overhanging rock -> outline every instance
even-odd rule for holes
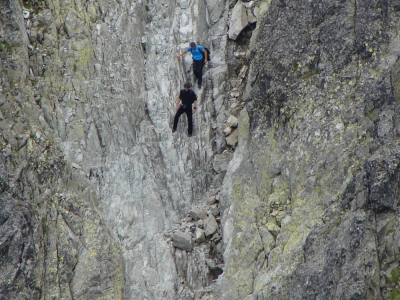
[[[230,39],[236,40],[239,35],[244,28],[248,25],[248,20],[246,10],[242,2],[238,1],[235,6],[232,13],[231,19],[229,24],[229,28],[228,35]]]

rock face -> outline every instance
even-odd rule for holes
[[[398,297],[398,266],[399,253],[397,249],[399,222],[397,208],[398,203],[399,149],[398,135],[399,97],[397,80],[399,72],[398,52],[399,46],[396,28],[399,23],[397,2],[368,1],[364,2],[314,1],[304,2],[290,1],[271,1],[258,24],[258,37],[253,36],[254,54],[246,90],[251,101],[239,118],[239,146],[228,169],[221,195],[221,204],[225,209],[223,215],[223,226],[225,274],[220,281],[221,299],[381,299]],[[262,232],[271,232],[267,241]],[[274,243],[266,245],[273,237]]]
[[[217,1],[213,0],[147,1],[136,0],[50,1],[25,0],[0,2],[0,299],[378,299],[399,298],[399,246],[398,185],[400,173],[399,122],[399,3],[395,1]],[[194,116],[194,137],[186,137],[187,121],[182,117],[177,132],[172,135],[171,128],[176,98],[185,81],[194,82],[190,54],[178,59],[173,56],[194,41],[211,49],[213,59],[204,69],[203,89],[194,89],[198,96],[198,109]]]
[[[0,299],[98,299],[98,294],[104,299],[170,299],[194,295],[194,291],[210,291],[209,286],[215,278],[215,268],[210,269],[204,261],[215,257],[217,252],[210,249],[216,242],[200,246],[195,255],[181,253],[166,242],[163,232],[175,228],[177,223],[195,204],[206,202],[208,189],[219,186],[223,178],[212,171],[213,156],[225,149],[224,124],[229,113],[225,92],[227,71],[225,56],[227,38],[224,33],[230,5],[223,1],[155,1],[151,4],[140,1],[27,1],[3,1],[0,5],[0,115],[1,184],[0,241],[1,248],[0,281]],[[204,68],[204,89],[195,91],[199,97],[199,108],[194,117],[194,137],[189,139],[183,134],[187,125],[182,117],[178,132],[172,135],[170,127],[174,112],[174,103],[184,82],[193,81],[190,56],[178,61],[173,56],[193,40],[210,48],[216,64]],[[202,12],[212,8],[212,19]]]

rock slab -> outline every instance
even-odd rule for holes
[[[172,235],[173,245],[175,247],[180,249],[185,250],[190,252],[192,250],[193,246],[193,241],[191,235],[178,231]]]
[[[212,215],[210,215],[204,222],[205,235],[208,236],[212,235],[217,231],[218,225],[214,216]]]

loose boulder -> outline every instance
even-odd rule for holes
[[[200,220],[198,219],[203,219],[203,220],[207,218],[206,212],[203,210],[193,210],[189,211],[189,214],[191,218],[195,221]]]
[[[196,228],[195,235],[195,242],[200,243],[204,242],[206,240],[204,232],[205,231],[199,228]]]
[[[183,250],[190,251],[192,250],[193,246],[193,241],[191,235],[178,231],[172,235],[173,245],[175,247]]]
[[[238,118],[232,115],[230,115],[227,121],[226,125],[229,127],[234,128],[238,127]]]
[[[238,142],[238,130],[234,130],[230,135],[226,137],[226,141],[228,145],[234,148],[235,148]]]
[[[218,225],[214,216],[213,215],[209,215],[209,216],[204,222],[205,235],[208,236],[212,235],[217,231]]]

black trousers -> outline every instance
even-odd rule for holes
[[[186,105],[186,107],[185,107],[182,105],[181,104],[175,116],[174,121],[173,129],[175,130],[177,129],[177,125],[180,117],[183,113],[186,113],[188,121],[188,134],[191,135],[192,135],[193,126],[192,111],[192,105]]]
[[[198,84],[202,85],[202,72],[204,65],[204,60],[194,60],[193,58],[193,71],[198,80]]]

